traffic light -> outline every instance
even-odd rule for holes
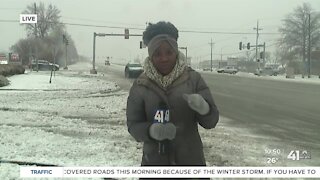
[[[264,59],[264,52],[260,52],[260,59]]]
[[[247,43],[247,48],[249,51],[250,47],[250,43]]]
[[[242,42],[239,42],[239,50],[242,50]]]
[[[126,28],[125,31],[125,39],[129,39],[129,29]]]

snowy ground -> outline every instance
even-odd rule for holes
[[[127,132],[125,111],[128,92],[121,90],[114,82],[104,81],[102,75],[91,75],[87,72],[90,66],[89,64],[78,64],[69,67],[68,71],[58,71],[49,85],[50,72],[28,72],[24,74],[10,77],[11,85],[0,88],[0,159],[7,160],[26,161],[59,165],[64,166],[140,166],[142,144],[136,142]],[[265,150],[278,147],[297,148],[292,145],[283,145],[280,139],[272,139],[251,134],[245,129],[241,129],[233,126],[230,120],[220,116],[220,121],[214,130],[205,130],[200,128],[206,158],[208,166],[272,166],[266,161],[269,156],[265,154]],[[19,166],[14,164],[0,164],[0,179],[19,179]],[[284,160],[287,154],[281,154],[278,162],[274,166],[298,166],[309,165],[302,163],[298,164]]]

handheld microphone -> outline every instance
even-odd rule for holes
[[[167,103],[161,102],[159,104],[159,108],[155,114],[154,123],[161,123],[165,124],[165,123],[169,122],[169,109],[166,104]],[[168,153],[167,150],[168,140],[158,141],[159,148],[158,153],[162,155]]]

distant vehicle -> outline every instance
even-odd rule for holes
[[[60,67],[59,66],[58,64],[54,64],[49,62],[50,61],[44,60],[38,60],[38,67],[37,65],[37,61],[35,60],[33,60],[31,64],[32,70],[37,70],[37,66],[38,68],[38,70],[53,70],[58,71]]]
[[[269,67],[263,67],[265,68],[256,69],[254,74],[258,76],[265,75],[273,76],[277,76],[279,74],[279,70],[275,68]]]
[[[142,65],[139,63],[128,63],[125,67],[125,77],[128,78],[135,78],[137,77],[144,71]]]
[[[109,60],[105,60],[105,65],[110,65],[110,61]]]
[[[207,67],[203,68],[203,71],[211,71],[211,68],[210,67]]]
[[[233,66],[225,66],[227,67],[220,68],[216,71],[219,73],[223,73],[236,74],[238,71],[238,69]]]

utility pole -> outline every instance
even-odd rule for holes
[[[64,69],[67,70],[68,69],[67,64],[67,56],[68,58],[67,53],[67,48],[68,44],[66,42],[65,48],[66,56],[65,65]]]
[[[222,47],[221,49],[221,59],[219,63],[218,62],[218,67],[221,68],[220,65],[221,61],[222,63],[223,56],[222,51]]]
[[[67,56],[68,58],[67,53],[67,49],[68,43],[69,45],[68,38],[67,39],[66,34],[63,34],[63,41],[65,44],[65,52],[66,54],[65,65],[64,69],[67,70],[68,69],[67,64],[68,64],[67,61]]]
[[[308,16],[308,78],[312,77],[311,76],[311,13],[309,13]]]
[[[37,68],[36,68],[38,73],[39,69],[38,60],[38,56],[37,41],[37,23],[35,23],[35,31],[34,29],[35,37],[35,54],[36,64]],[[36,3],[34,3],[35,14],[37,14]]]
[[[260,60],[258,61],[258,42],[259,34],[259,30],[263,30],[260,28],[259,27],[259,22],[257,19],[257,27],[252,29],[256,30],[256,62],[258,62],[258,69],[260,70]]]
[[[209,43],[211,47],[211,67],[210,68],[212,73],[212,63],[213,65],[212,58],[212,51],[214,42],[213,44],[212,39],[211,37],[211,42]]]
[[[264,64],[266,60],[265,47],[266,49],[265,45],[266,43],[264,41],[263,48],[263,60]]]
[[[54,56],[53,59],[53,63],[56,64],[56,55],[57,53],[56,49],[56,45],[53,49]],[[55,77],[55,72],[56,70],[54,68],[54,75]]]

